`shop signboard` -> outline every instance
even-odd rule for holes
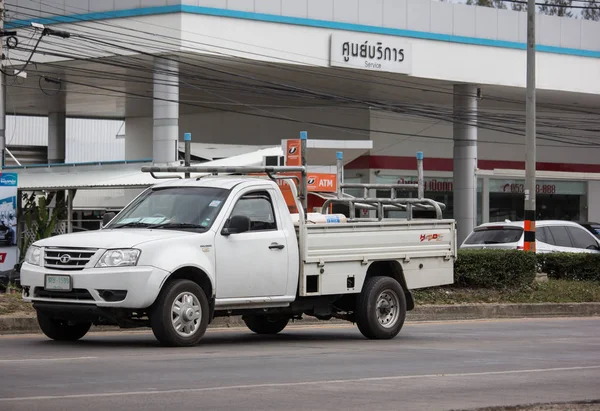
[[[453,180],[450,178],[432,177],[430,178],[424,178],[424,188],[425,192],[444,193],[449,193],[453,192]],[[376,182],[379,184],[418,184],[418,180],[417,177],[400,176],[377,176]],[[482,191],[482,184],[478,182],[477,189],[478,193]]]
[[[340,32],[331,35],[330,46],[330,66],[357,69],[405,74],[411,74],[411,44],[404,40],[370,35]]]
[[[548,181],[538,180],[536,183],[536,194],[541,195],[586,195],[586,183],[581,181]],[[525,180],[519,180],[490,179],[490,193],[524,194],[525,186]]]
[[[18,180],[18,175],[15,173],[0,173],[0,271],[5,271],[13,269],[17,262],[18,257],[17,236],[17,223],[16,214],[17,210]]]
[[[536,192],[540,195],[547,194],[570,195],[585,195],[587,190],[587,186],[586,182],[580,181],[552,181],[538,180],[536,186]],[[508,179],[489,179],[489,193],[524,194],[525,184],[524,180]],[[425,189],[426,192],[453,192],[453,178],[430,177],[424,179]],[[377,176],[377,183],[382,184],[417,184],[417,178],[405,176],[391,176]],[[478,193],[482,191],[482,184],[480,179],[478,179],[477,189]]]

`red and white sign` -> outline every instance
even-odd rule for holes
[[[420,236],[420,240],[421,242],[428,241],[426,242],[437,241],[441,241],[443,236],[442,234],[421,234]]]
[[[287,140],[286,145],[286,149],[285,162],[286,166],[302,166],[302,157],[301,140],[297,139],[292,140]]]

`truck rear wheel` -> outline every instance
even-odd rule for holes
[[[85,336],[91,327],[91,323],[87,322],[83,323],[72,323],[65,320],[55,319],[43,313],[39,312],[37,314],[37,318],[40,328],[45,335],[51,339],[58,341],[76,341]]]
[[[276,334],[282,331],[286,327],[289,322],[289,318],[273,318],[266,316],[243,316],[242,318],[245,323],[249,329],[255,333],[260,334]]]
[[[209,307],[208,300],[202,288],[194,282],[187,280],[177,280],[166,284],[159,297],[150,318],[151,325],[154,335],[163,345],[183,347],[196,345],[204,335],[208,325]]]
[[[406,315],[406,300],[404,292],[400,284],[394,278],[377,276],[368,278],[365,283],[362,291],[358,297],[356,308],[356,321],[359,329],[364,336],[370,339],[390,339],[395,337],[400,331],[403,326]]]

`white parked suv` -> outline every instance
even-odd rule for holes
[[[571,221],[551,220],[536,221],[536,249],[538,253],[561,252],[592,253],[600,252],[600,241],[579,224]],[[507,221],[482,224],[474,229],[462,244],[460,249],[514,249],[523,250],[524,242],[524,223]]]

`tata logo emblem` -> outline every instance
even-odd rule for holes
[[[307,183],[310,185],[314,184],[316,180],[316,178],[314,177],[309,177]]]
[[[59,257],[59,261],[63,264],[66,264],[70,262],[71,260],[71,256],[68,254],[64,254]]]
[[[290,154],[291,155],[296,153],[298,149],[298,147],[296,146],[294,146],[292,147],[288,150],[289,155]]]

